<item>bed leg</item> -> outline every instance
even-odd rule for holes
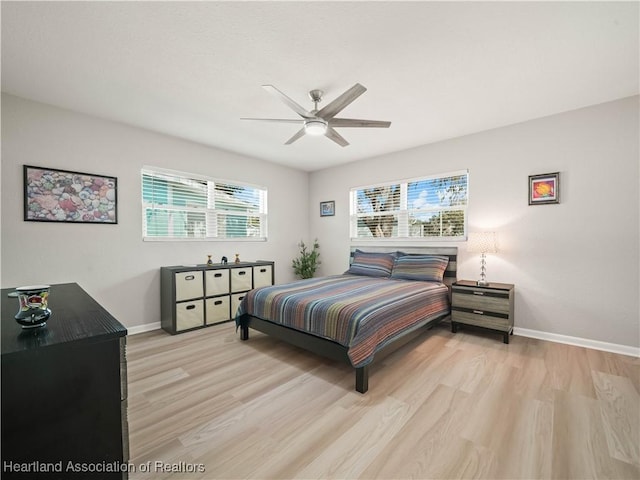
[[[242,341],[243,340],[248,340],[249,338],[249,327],[245,325],[241,325],[240,327],[241,333],[240,337]]]
[[[356,368],[356,391],[362,393],[366,393],[368,389],[369,366],[365,366],[363,367]]]

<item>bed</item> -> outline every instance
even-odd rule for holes
[[[369,368],[372,363],[404,345],[450,315],[450,287],[456,278],[457,247],[403,247],[395,248],[366,246],[352,248],[349,269],[342,274],[304,280],[250,290],[242,299],[236,317],[236,323],[243,341],[249,340],[249,329],[253,329],[307,350],[350,365],[355,369],[355,390],[364,394],[368,389]]]

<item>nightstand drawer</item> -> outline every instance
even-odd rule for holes
[[[485,292],[475,290],[454,288],[452,299],[452,303],[457,307],[465,308],[482,311],[486,313],[489,312],[509,314],[510,310],[510,299],[508,293],[493,293],[490,291]]]
[[[506,331],[510,331],[512,327],[510,319],[493,316],[485,313],[478,313],[474,312],[453,310],[451,318],[452,322],[478,326],[494,330]]]

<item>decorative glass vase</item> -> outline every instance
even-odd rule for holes
[[[19,310],[15,317],[16,321],[24,328],[33,328],[45,326],[48,319],[51,315],[51,311],[48,307],[48,300],[50,288],[48,285],[36,285],[16,288],[16,290],[19,301]]]

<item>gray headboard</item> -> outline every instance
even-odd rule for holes
[[[457,280],[457,259],[458,247],[454,246],[395,246],[391,245],[387,246],[354,245],[350,247],[350,257],[349,264],[352,260],[356,249],[366,252],[392,253],[400,251],[406,254],[418,254],[427,255],[425,254],[448,256],[449,262],[444,277],[444,283],[450,287]]]

